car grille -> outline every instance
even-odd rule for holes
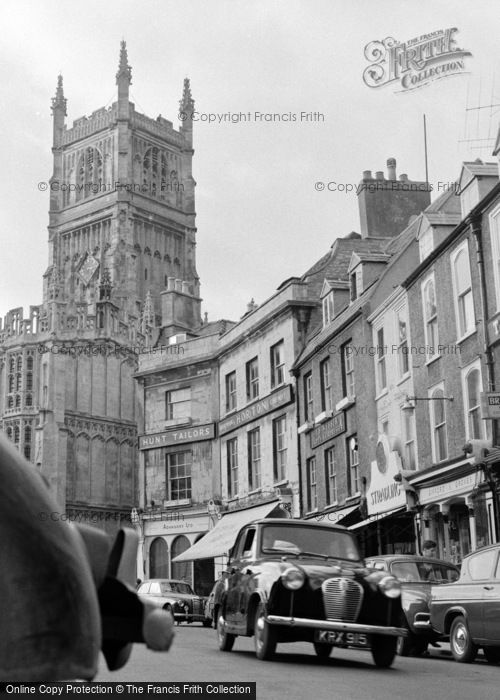
[[[198,597],[198,599],[194,599],[192,602],[192,610],[193,614],[201,614],[202,612],[202,606],[201,601]]]
[[[356,622],[361,606],[363,598],[363,590],[360,584],[350,579],[340,577],[325,580],[322,585],[323,600],[326,616],[328,620],[335,620],[347,622]]]

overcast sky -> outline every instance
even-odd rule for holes
[[[301,274],[329,249],[335,238],[359,229],[356,194],[315,190],[315,182],[358,183],[364,170],[385,170],[387,157],[396,157],[398,173],[405,172],[412,179],[425,179],[422,116],[427,115],[430,181],[437,195],[437,183],[456,180],[462,160],[491,159],[491,142],[461,142],[470,138],[494,139],[500,122],[500,106],[467,112],[467,108],[500,103],[499,0],[466,1],[336,0],[106,0],[79,2],[4,0],[1,5],[0,74],[3,106],[0,129],[3,183],[1,195],[0,316],[11,308],[42,302],[42,275],[47,266],[48,193],[38,191],[36,183],[50,179],[52,164],[50,99],[54,95],[58,73],[62,71],[68,106],[68,123],[116,100],[115,76],[121,38],[126,38],[133,82],[131,90],[136,109],[154,118],[160,113],[178,126],[178,107],[184,76],[189,76],[199,113],[251,112],[251,122],[194,123],[197,229],[197,264],[204,306],[210,318],[240,318],[252,296],[260,304],[285,278]],[[457,27],[456,44],[473,55],[465,60],[467,74],[435,81],[420,89],[403,93],[395,83],[371,90],[361,79],[367,64],[363,48],[372,41],[393,37],[401,42],[445,28]],[[296,121],[256,122],[254,112],[296,115]],[[321,112],[325,121],[300,121],[300,112]]]

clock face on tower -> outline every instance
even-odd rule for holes
[[[78,271],[79,275],[87,286],[89,284],[94,274],[99,266],[99,262],[88,252],[85,258]]]

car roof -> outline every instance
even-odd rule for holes
[[[275,518],[261,518],[263,519],[256,520],[243,527],[251,525],[285,525],[286,527],[304,525],[315,527],[320,527],[345,532],[349,532],[346,527],[326,521],[315,521],[307,519]]]
[[[188,581],[182,580],[171,579],[163,578],[150,578],[152,579],[148,579],[142,583],[147,583],[155,581],[156,582],[180,583],[191,585]]]
[[[484,546],[477,549],[464,556],[463,560],[467,559],[472,556],[478,554],[479,552],[483,552],[489,550],[494,550],[500,548],[500,543],[496,542],[498,543],[493,543],[489,545]]]
[[[396,561],[409,561],[433,563],[445,564],[457,568],[456,565],[451,562],[433,557],[425,557],[420,555],[408,554],[393,554],[389,555],[382,555],[366,556],[364,560],[371,561],[383,561],[389,563]]]

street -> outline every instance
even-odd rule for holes
[[[97,681],[180,681],[257,681],[257,700],[287,699],[296,700],[306,698],[321,700],[403,700],[414,698],[421,700],[467,699],[488,700],[497,697],[500,668],[487,664],[480,653],[474,664],[458,664],[450,658],[447,645],[442,645],[440,649],[431,648],[431,657],[417,658],[397,657],[391,669],[383,670],[373,667],[370,651],[334,649],[329,660],[320,660],[315,656],[312,645],[301,643],[279,645],[275,660],[270,662],[258,661],[253,652],[253,639],[237,638],[232,652],[220,652],[217,647],[215,631],[200,626],[184,624],[176,627],[176,636],[171,651],[165,654],[150,651],[141,645],[135,645],[129,662],[121,671],[109,673],[102,658]]]

